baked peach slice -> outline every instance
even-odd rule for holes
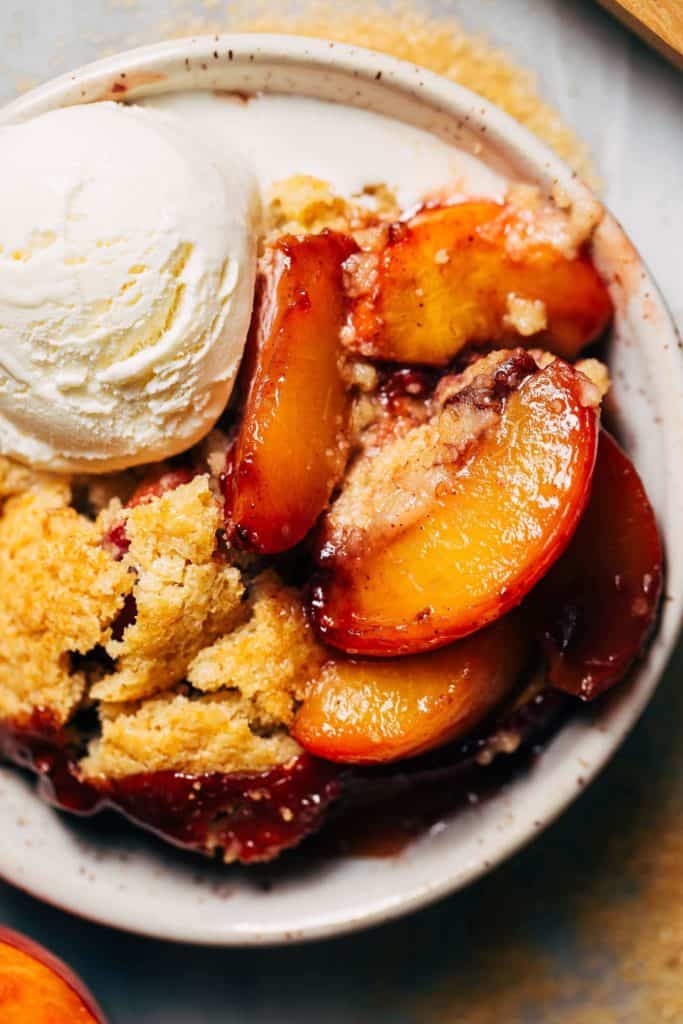
[[[575,253],[557,244],[546,220],[549,216],[561,224],[562,212],[524,210],[487,199],[424,210],[407,222],[390,229],[387,247],[380,253],[373,288],[353,300],[351,346],[368,357],[399,362],[446,365],[466,344],[520,342],[528,335],[533,346],[541,346],[566,359],[574,360],[581,349],[602,334],[614,310],[606,287],[584,248]]]
[[[384,656],[409,654],[440,647],[483,627],[518,605],[568,545],[588,500],[597,445],[600,395],[588,379],[558,358],[541,371],[529,354],[521,350],[494,354],[481,361],[482,373],[469,376],[467,385],[453,393],[432,420],[351,466],[344,488],[323,523],[317,555],[323,572],[311,595],[314,620],[323,639],[350,654]]]
[[[341,264],[356,249],[355,243],[343,235],[326,231],[316,236],[282,238],[268,251],[247,362],[251,375],[242,423],[229,464],[225,490],[228,531],[235,544],[262,553],[277,553],[294,546],[307,534],[325,507],[345,467],[348,451],[346,433],[351,400],[341,372],[342,349],[339,337],[346,313]]]
[[[532,595],[531,602],[543,627],[549,681],[556,687],[587,700],[595,698],[621,679],[641,652],[654,625],[662,589],[662,548],[654,513],[642,483],[632,463],[608,433],[601,432],[590,502],[569,547]]]
[[[377,660],[332,658],[326,662],[317,678],[310,684],[293,726],[293,735],[306,750],[326,760],[359,764],[381,763],[412,757],[464,736],[495,709],[515,686],[525,665],[529,651],[528,632],[520,613],[514,612],[485,629],[440,650],[402,658]]]
[[[5,1024],[105,1024],[104,1016],[83,984],[64,963],[36,943],[9,929],[0,928],[0,1020]]]

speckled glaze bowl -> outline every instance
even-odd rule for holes
[[[560,730],[530,770],[512,779],[494,798],[456,813],[445,826],[426,834],[392,857],[380,859],[331,858],[304,868],[285,861],[267,868],[267,887],[263,869],[222,868],[167,850],[144,835],[100,819],[82,825],[41,804],[30,781],[11,768],[0,769],[0,875],[46,901],[105,924],[171,940],[218,945],[274,944],[336,935],[407,913],[467,884],[513,853],[556,817],[605,764],[648,702],[676,641],[681,620],[683,593],[683,531],[678,527],[683,500],[683,365],[677,333],[654,283],[616,221],[607,216],[595,237],[595,259],[611,285],[618,316],[607,353],[614,384],[610,412],[653,500],[666,545],[667,563],[666,598],[654,641],[630,682],[589,713],[577,716]],[[425,129],[477,155],[514,178],[535,182],[548,191],[556,181],[574,198],[586,192],[584,187],[560,160],[524,128],[478,96],[420,68],[361,49],[287,36],[230,35],[174,41],[109,58],[57,79],[20,98],[0,112],[3,125],[61,106],[105,99],[132,100],[176,89],[213,89],[304,94],[366,108]]]

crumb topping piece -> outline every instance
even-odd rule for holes
[[[301,752],[287,730],[309,679],[318,671],[325,655],[310,631],[297,590],[285,586],[273,570],[260,574],[246,595],[240,571],[217,555],[217,532],[222,528],[222,509],[205,474],[135,507],[123,508],[115,497],[94,522],[70,507],[71,493],[67,480],[34,479],[1,464],[8,491],[25,491],[7,498],[0,519],[0,627],[4,641],[0,654],[0,717],[16,722],[40,709],[49,711],[57,725],[66,724],[78,708],[95,701],[102,729],[80,766],[88,778],[120,778],[130,773],[172,770],[187,772],[259,771],[284,762]],[[127,549],[105,544],[113,526],[126,537]],[[88,655],[96,669],[74,659],[73,655]]]
[[[235,689],[253,705],[253,716],[261,727],[269,728],[291,723],[296,701],[302,698],[307,683],[317,672],[326,657],[325,650],[315,639],[304,612],[299,594],[291,588],[284,586],[274,572],[268,570],[256,579],[250,595],[251,616],[247,621],[200,652],[189,668],[188,681],[198,690],[209,693],[222,689]]]
[[[507,295],[506,303],[507,311],[503,318],[503,325],[523,337],[529,337],[547,328],[547,310],[544,302],[539,299],[527,299],[512,292]]]
[[[316,674],[326,657],[324,650],[314,639],[296,591],[283,585],[275,573],[270,570],[256,579],[244,608],[249,619],[201,650],[187,670],[188,685],[178,686],[166,693],[140,701],[100,705],[103,735],[92,743],[88,756],[81,765],[87,778],[119,778],[132,773],[168,770],[191,772],[231,771],[258,771],[272,767],[301,752],[287,730],[308,681]]]
[[[386,184],[368,184],[360,194],[348,200],[336,194],[328,182],[309,175],[294,175],[273,184],[266,207],[267,241],[284,234],[316,234],[326,229],[345,232],[361,232],[380,221],[392,221],[401,214],[395,194]]]
[[[130,547],[122,562],[135,581],[130,593],[135,607],[131,612],[131,622],[119,636],[113,635],[106,645],[107,653],[116,661],[116,672],[93,686],[92,697],[104,701],[127,701],[159,693],[184,679],[188,666],[201,649],[235,626],[244,614],[242,603],[243,588],[239,571],[216,558],[216,535],[222,524],[220,507],[210,489],[208,477],[203,475],[153,501],[139,505],[125,512],[125,528]]]
[[[249,705],[242,701],[238,692],[230,691],[204,696],[189,695],[180,689],[137,703],[104,707],[101,711],[103,736],[92,743],[89,755],[80,763],[83,776],[88,779],[116,779],[132,774],[159,771],[178,771],[186,773],[229,772],[266,769],[286,761],[300,752],[298,745],[284,729],[265,736],[254,732],[248,715]]]
[[[87,683],[83,672],[73,670],[71,654],[85,654],[109,639],[111,623],[115,620],[134,581],[124,565],[113,561],[101,545],[101,536],[97,526],[67,506],[69,495],[68,485],[45,486],[7,500],[0,523],[0,637],[0,716],[15,720],[30,716],[37,708],[48,710],[58,724],[63,724],[80,704]]]
[[[527,374],[537,369],[533,359],[524,350],[499,350],[477,361],[460,374],[443,377],[435,397],[436,413],[428,422],[409,428],[403,436],[389,439],[380,449],[358,458],[347,474],[344,486],[326,519],[326,541],[331,549],[353,552],[371,541],[378,544],[399,529],[403,531],[428,513],[436,495],[449,493],[454,473],[460,472],[462,455],[500,421],[502,409],[497,393],[497,377],[506,365],[522,366]]]

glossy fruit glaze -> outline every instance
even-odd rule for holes
[[[80,780],[74,747],[65,733],[57,728],[49,716],[38,713],[27,724],[0,726],[0,752],[3,756],[38,773],[41,797],[54,805],[77,814],[89,814],[109,806],[123,812],[126,816],[178,846],[210,853],[217,847],[245,863],[267,859],[300,842],[302,838],[320,827],[328,807],[340,794],[340,773],[338,767],[304,754],[270,771],[254,773],[210,773],[195,775],[167,771],[137,774],[97,784]]]
[[[292,733],[305,749],[332,761],[369,764],[410,758],[464,736],[501,705],[503,701],[517,686],[534,647],[523,615],[512,613],[480,632],[434,652],[392,659],[367,659],[331,657],[309,688],[295,719]]]
[[[542,635],[552,684],[585,700],[593,699],[620,680],[643,649],[656,620],[663,579],[663,553],[655,516],[641,481],[632,463],[608,433],[602,430],[589,504],[570,545],[536,590],[532,600]]]

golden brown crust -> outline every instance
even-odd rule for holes
[[[33,470],[4,456],[0,455],[0,507],[5,500],[13,496],[24,493],[33,487],[43,485],[57,487],[62,486],[66,493],[69,489],[69,485],[63,479]]]
[[[91,697],[108,702],[130,701],[158,693],[183,680],[191,662],[200,650],[234,627],[243,615],[241,601],[243,590],[239,571],[216,558],[216,534],[221,524],[220,508],[213,496],[206,476],[198,476],[190,483],[176,489],[155,500],[126,511],[123,516],[130,547],[122,562],[135,580],[132,592],[136,607],[135,620],[124,632],[121,639],[110,639],[106,646],[107,653],[116,661],[116,671],[93,687]]]
[[[386,185],[368,185],[356,201],[344,199],[335,193],[329,183],[309,175],[294,175],[273,184],[266,208],[266,222],[267,240],[285,234],[318,233],[325,229],[352,233],[361,232],[378,222],[389,222],[398,218],[400,211],[395,195]]]
[[[215,694],[199,696],[176,690],[135,704],[106,706],[101,709],[102,737],[92,743],[89,754],[81,763],[82,774],[89,779],[113,779],[136,773],[168,770],[188,773],[254,771],[263,770],[285,761],[300,752],[300,748],[283,728],[266,736],[253,731],[249,713],[250,707],[237,691],[224,691]]]
[[[81,705],[95,701],[103,729],[80,766],[89,778],[119,778],[129,773],[168,770],[195,772],[261,770],[282,762],[300,752],[286,730],[306,683],[325,657],[305,618],[300,595],[270,571],[254,579],[246,596],[239,569],[216,557],[217,537],[223,514],[206,475],[137,507],[125,509],[115,497],[94,523],[69,506],[71,491],[68,479],[39,478],[12,470],[12,496],[6,499],[0,524],[0,719],[27,719],[40,708],[49,710],[57,724],[65,724]],[[72,654],[84,655],[96,648],[105,649],[114,664],[89,673],[74,668]],[[107,531],[123,524],[130,549],[117,561],[115,547],[106,542]],[[136,615],[118,639],[113,639],[111,626],[133,597]],[[130,480],[122,480],[122,493],[129,494]]]
[[[208,694],[227,688],[236,690],[252,704],[254,717],[260,727],[268,728],[292,722],[296,699],[301,699],[307,682],[316,674],[326,655],[325,650],[315,639],[304,613],[300,596],[294,589],[283,586],[274,572],[268,571],[256,579],[250,597],[251,616],[247,621],[200,652],[188,670],[188,680],[198,690]]]
[[[88,778],[119,778],[130,773],[169,770],[194,772],[262,770],[283,762],[301,751],[287,731],[303,689],[325,659],[324,649],[314,640],[297,591],[283,585],[274,572],[266,572],[254,582],[243,614],[249,618],[200,651],[188,668],[187,676],[190,686],[177,687],[164,694],[128,704],[101,704],[102,738],[95,741],[81,767]]]
[[[98,527],[67,506],[68,485],[44,486],[7,500],[0,523],[0,717],[16,719],[29,716],[38,708],[50,710],[59,724],[65,722],[84,696],[86,682],[83,673],[71,670],[71,653],[84,654],[108,639],[110,625],[122,606],[133,581],[123,565],[114,561],[101,545]]]

